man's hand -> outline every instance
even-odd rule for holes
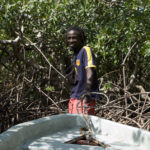
[[[66,76],[67,81],[72,85],[73,85],[73,86],[77,84],[78,80],[78,78],[75,72],[75,67],[72,67],[72,69]]]
[[[85,90],[81,96],[81,100],[85,99],[86,102],[90,102],[91,100],[91,93],[87,90]]]

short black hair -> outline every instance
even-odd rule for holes
[[[72,26],[68,28],[66,33],[68,33],[69,31],[74,30],[74,31],[78,31],[82,39],[82,42],[85,43],[86,39],[85,33],[84,30],[81,27],[78,27],[78,26]],[[67,34],[66,35],[67,35]]]

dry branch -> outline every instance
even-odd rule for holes
[[[13,44],[17,43],[20,39],[20,37],[18,35],[17,38],[13,40],[0,40],[0,44]]]

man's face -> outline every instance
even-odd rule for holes
[[[79,31],[74,30],[70,30],[67,34],[67,42],[69,47],[75,51],[79,50],[80,47],[81,49],[82,43],[83,45],[82,38]]]

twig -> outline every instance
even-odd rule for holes
[[[125,93],[125,104],[127,108],[127,100],[126,96],[127,92],[126,94],[127,89],[126,82],[125,67],[125,64],[126,60],[134,46],[135,46],[136,42],[135,42],[129,50],[123,61],[122,65],[123,67],[123,81]]]
[[[130,54],[131,51],[137,42],[135,42],[128,51],[128,52],[123,61],[122,65],[124,66],[127,58]]]
[[[57,108],[61,111],[61,110],[57,104],[56,104],[54,100],[50,98],[47,94],[40,89],[40,87],[39,87],[35,85],[33,85],[37,88],[35,89],[38,89],[39,93],[40,92],[50,100]],[[29,82],[31,81],[29,80],[28,80],[25,76],[24,79]]]
[[[25,36],[23,36],[26,40],[30,42],[32,46],[33,45],[38,51],[39,53],[40,51],[40,53],[44,58],[49,65],[51,67],[62,77],[65,79],[65,76],[56,69],[48,60],[44,54],[38,46],[37,48],[37,45],[30,40],[30,39]]]
[[[133,119],[122,116],[122,118],[123,118],[132,122],[138,126],[136,127],[142,128],[142,126],[134,120]]]
[[[0,43],[3,44],[13,44],[17,43],[20,39],[20,37],[18,35],[17,38],[13,40],[0,40]]]

